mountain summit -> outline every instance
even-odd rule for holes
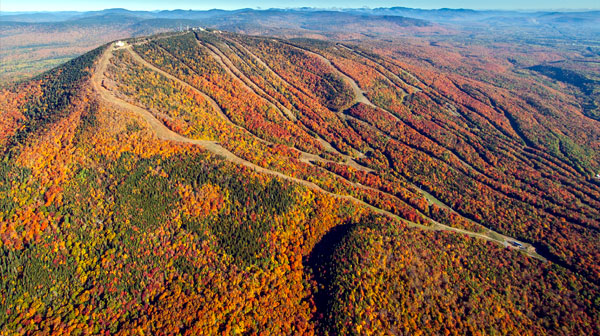
[[[549,63],[546,49],[533,56],[508,46],[491,54],[484,46],[467,49],[447,41],[360,39],[354,40],[253,36],[196,26],[188,30],[120,40],[93,50],[31,80],[6,86],[0,93],[0,197],[1,301],[0,325],[6,334],[310,334],[333,335],[384,333],[405,334],[595,334],[599,332],[600,183],[597,178],[600,131],[594,79],[574,83],[581,69],[571,63]],[[375,20],[402,22],[406,19],[383,16]]]

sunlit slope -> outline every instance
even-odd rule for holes
[[[2,92],[0,204],[2,266],[0,333],[82,333],[215,334],[253,333],[284,334],[441,333],[595,334],[599,332],[598,231],[600,188],[592,176],[598,168],[594,123],[586,128],[587,140],[573,136],[558,125],[563,119],[543,116],[505,89],[469,79],[469,90],[464,90],[459,74],[452,77],[365,50],[362,46],[302,40],[284,40],[208,32],[193,32],[128,40],[125,46],[107,45],[37,78]],[[555,152],[546,146],[555,133],[573,143],[574,152]],[[582,115],[573,112],[571,130],[580,127]],[[529,117],[539,121],[543,128],[523,123]]]
[[[530,242],[556,260],[599,276],[592,260],[597,257],[599,188],[592,176],[598,168],[597,145],[598,126],[573,110],[569,130],[564,130],[565,117],[545,115],[505,89],[456,75],[451,77],[406,65],[398,61],[364,52],[360,47],[304,40],[288,41],[228,34],[199,32],[135,45],[130,50],[152,64],[214,99],[224,113],[212,114],[230,127],[235,124],[237,130],[263,146],[283,145],[299,150],[298,162],[293,169],[273,161],[260,163],[256,153],[265,151],[240,148],[239,140],[228,146],[222,132],[211,131],[227,148],[255,163],[306,179],[312,179],[327,190],[340,191],[332,182],[319,182],[319,176],[330,180],[332,175],[313,167],[318,166],[337,175],[336,181],[348,190],[348,181],[361,183],[351,191],[375,207],[384,208],[412,221],[429,223],[433,220],[452,226],[478,231],[484,227]],[[165,122],[181,123],[184,128],[196,130],[198,123],[176,115]],[[559,134],[561,151],[554,153],[552,138]],[[312,159],[301,152],[318,155],[321,159]],[[120,87],[135,86],[124,79]],[[123,52],[122,58],[126,61],[132,54]],[[138,62],[137,66],[156,75]],[[206,134],[191,135],[200,138],[210,136]],[[526,124],[530,118],[535,124]]]

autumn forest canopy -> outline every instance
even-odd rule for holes
[[[198,335],[202,334],[333,335],[600,335],[600,45],[590,32],[571,45],[565,17],[543,17],[563,33],[562,37],[528,26],[518,33],[509,24],[493,39],[491,14],[482,29],[433,20],[426,12],[407,19],[389,11],[375,15],[346,12],[334,13],[332,21],[358,17],[356,25],[288,26],[277,34],[269,24],[253,24],[251,18],[262,12],[244,12],[235,26],[229,17],[212,18],[216,27],[227,22],[227,30],[197,25],[153,35],[110,33],[120,42],[109,42],[32,78],[2,83],[0,94],[0,335]],[[313,12],[310,16],[291,12],[267,17],[306,23],[326,21],[326,12]],[[24,37],[30,26],[9,24]]]

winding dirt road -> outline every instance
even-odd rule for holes
[[[223,119],[232,125],[238,128],[242,129],[242,127],[237,125],[230,120],[224,113],[221,107],[217,103],[214,99],[207,95],[203,92],[183,81],[176,77],[164,71],[148,62],[135,52],[133,50],[131,45],[127,45],[121,49],[127,50],[130,55],[135,61],[156,72],[192,90],[201,96],[208,101],[215,112]]]
[[[276,176],[282,179],[301,184],[309,188],[336,198],[348,200],[367,207],[376,212],[390,216],[405,223],[409,226],[430,230],[437,230],[450,231],[495,242],[508,247],[512,247],[510,243],[516,243],[526,247],[527,244],[492,231],[485,233],[478,233],[452,227],[433,221],[431,226],[426,226],[408,221],[388,211],[377,208],[351,196],[336,194],[325,190],[314,183],[286,175],[282,173],[261,167],[237,156],[215,141],[190,139],[170,130],[161,122],[155,118],[153,114],[146,110],[122,100],[113,95],[103,84],[108,65],[113,54],[113,50],[120,49],[126,49],[133,55],[136,60],[171,79],[190,87],[188,84],[149,64],[131,50],[130,46],[117,48],[113,45],[106,49],[97,64],[91,79],[92,86],[98,94],[100,98],[109,104],[125,110],[130,111],[144,119],[158,139],[197,145],[212,153],[216,154],[233,163],[245,166],[258,172]],[[519,249],[524,253],[538,259],[546,260],[531,248]],[[221,110],[218,104],[203,93],[195,89],[199,93],[210,101],[217,112]],[[354,185],[366,189],[381,192],[378,190],[348,181]]]
[[[206,99],[221,118],[229,124],[245,132],[259,141],[271,145],[272,143],[258,137],[245,128],[234,123],[226,116],[221,108],[216,101],[206,94],[195,87],[180,79],[164,71],[143,59],[143,58],[132,49],[131,44],[118,49],[122,50],[126,50],[136,62],[190,89],[197,93]],[[320,162],[335,162],[323,158],[315,154],[308,153],[298,149],[293,148],[300,153],[300,160],[305,163]],[[346,160],[346,164],[358,170],[368,172],[373,172],[373,170],[359,164],[350,158],[345,156]]]
[[[299,88],[282,77],[259,57],[254,53],[236,41],[231,39],[225,39],[230,43],[234,45],[235,47],[249,55],[261,66],[278,80],[282,83],[290,87],[293,87],[304,95],[306,94],[303,89]],[[326,149],[339,155],[345,159],[344,164],[360,171],[370,172],[374,172],[374,170],[360,164],[352,157],[341,153],[325,140],[315,135],[313,137],[323,145]],[[331,161],[322,159],[318,156],[310,154],[311,155],[302,155],[301,159],[305,162],[317,161],[326,162],[331,162]],[[300,123],[299,126],[308,132],[305,126]],[[235,53],[228,45],[227,48]],[[365,154],[359,153],[359,157]]]
[[[215,46],[208,43],[204,44],[199,41],[196,42],[200,45],[204,47],[211,55],[225,70],[229,75],[239,82],[242,86],[262,99],[278,111],[279,111],[281,116],[291,121],[295,121],[296,117],[292,112],[259,87],[234,65],[232,61]]]
[[[400,83],[405,86],[411,89],[413,93],[422,91],[421,89],[415,86],[408,83],[397,75],[388,69],[378,61],[369,56],[357,51],[356,50],[345,45],[340,43],[337,44],[337,45],[356,55],[367,59],[376,64],[380,66],[387,71],[389,75],[384,74],[381,70],[374,67],[371,68],[377,72],[388,80],[395,86],[401,90],[406,94],[409,94],[406,89],[396,83]],[[419,84],[424,86],[424,84],[419,80],[411,74],[406,71],[402,69],[403,73],[419,83]]]
[[[104,52],[97,65],[91,80],[93,88],[97,91],[101,99],[110,104],[135,113],[143,118],[148,124],[153,132],[159,139],[164,140],[198,145],[213,153],[221,156],[234,163],[246,166],[259,172],[273,175],[298,183],[302,184],[310,188],[326,192],[314,183],[288,176],[278,172],[261,167],[237,156],[219,144],[218,142],[209,140],[195,140],[184,137],[168,128],[161,122],[155,118],[153,114],[144,109],[120,99],[113,95],[103,84],[104,76],[111,58],[114,47],[110,47]],[[127,46],[122,49],[129,49],[131,51]],[[157,72],[161,70],[156,68]]]
[[[356,103],[362,103],[373,107],[377,107],[364,95],[365,92],[357,85],[356,81],[342,71],[328,59],[321,55],[317,53],[307,49],[299,47],[295,45],[286,43],[286,44],[309,54],[316,57],[330,67],[334,69],[336,73],[342,77],[351,87],[354,93],[355,98],[353,103],[350,105],[354,105]]]

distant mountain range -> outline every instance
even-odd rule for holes
[[[262,10],[244,9],[230,11],[220,10],[196,11],[175,10],[171,11],[132,11],[117,8],[99,11],[81,12],[50,12],[28,13],[3,13],[0,17],[0,24],[5,28],[18,27],[24,27],[23,23],[34,24],[37,29],[52,29],[81,26],[115,24],[121,27],[125,27],[133,35],[155,33],[157,29],[169,28],[175,30],[197,25],[220,29],[258,33],[275,28],[278,32],[294,29],[323,32],[356,30],[355,24],[360,22],[363,27],[372,27],[376,30],[397,28],[397,26],[406,27],[429,27],[433,24],[423,19],[403,17],[392,13],[383,13],[354,10],[336,11],[328,11],[308,9],[295,9],[291,10],[277,9]]]
[[[375,33],[399,27],[430,27],[434,25],[478,27],[482,25],[494,27],[530,28],[551,27],[568,31],[576,30],[589,34],[600,34],[600,11],[566,11],[562,12],[538,11],[534,12],[489,10],[453,9],[446,8],[431,10],[397,7],[369,9],[365,8],[330,10],[312,8],[274,9],[257,10],[248,8],[235,10],[223,10],[217,9],[201,11],[195,10],[135,11],[119,8],[83,12],[68,11],[58,12],[3,12],[0,16],[0,22],[5,27],[11,27],[18,23],[41,24],[49,28],[58,23],[77,26],[93,24],[115,24],[122,25],[135,24],[133,34],[145,34],[155,32],[154,26],[160,29],[167,27],[175,29],[189,25],[200,25],[214,28],[251,33],[261,33],[280,34],[290,29],[318,32],[334,32],[357,31],[377,27]]]
[[[117,8],[85,12],[66,11],[60,12],[0,12],[0,19],[0,62],[0,78],[19,78],[47,69],[111,40],[185,29],[191,27],[202,27],[253,35],[266,35],[286,38],[305,37],[321,39],[358,40],[365,38],[394,38],[400,36],[443,36],[451,38],[461,32],[466,32],[466,36],[483,39],[519,41],[523,39],[545,43],[549,37],[556,39],[595,41],[600,34],[600,12],[528,12],[506,11],[480,11],[465,9],[446,9],[428,10],[399,7],[368,9],[363,8],[330,10],[308,8],[255,10],[250,8],[235,10],[205,10],[133,11]]]
[[[514,20],[523,19],[535,19],[541,22],[548,23],[554,22],[559,23],[571,22],[586,23],[600,23],[600,11],[511,11],[489,10],[454,9],[446,8],[430,10],[401,7],[378,8],[370,9],[365,8],[329,10],[305,7],[291,9],[279,9],[275,8],[262,10],[257,10],[249,8],[234,10],[222,10],[218,9],[206,10],[191,10],[133,11],[121,8],[115,8],[96,11],[81,12],[73,11],[45,12],[1,12],[0,21],[40,23],[41,22],[55,22],[79,20],[91,17],[104,17],[108,15],[122,15],[134,17],[138,19],[180,19],[203,20],[236,16],[261,16],[288,15],[292,14],[302,16],[308,14],[313,15],[317,12],[332,14],[341,13],[354,15],[379,16],[399,16],[437,22],[484,21],[489,20],[494,21],[501,18]]]

